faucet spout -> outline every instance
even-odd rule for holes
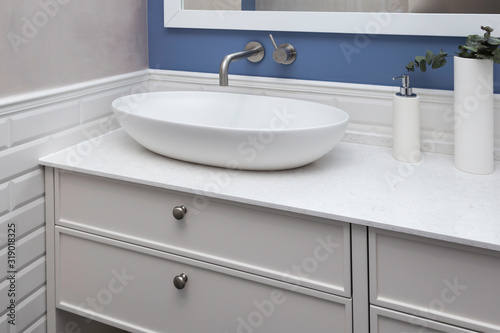
[[[264,48],[260,43],[256,42],[250,42],[245,48],[245,50],[243,51],[230,54],[224,57],[220,65],[219,74],[219,86],[228,86],[228,74],[229,66],[231,62],[246,58],[252,62],[258,62],[262,60],[264,56]]]

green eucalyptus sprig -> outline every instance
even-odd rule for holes
[[[496,37],[492,37],[490,33],[494,30],[488,26],[481,26],[481,29],[485,31],[484,37],[477,35],[468,35],[465,45],[458,46],[460,53],[455,53],[460,57],[464,58],[487,59],[492,59],[496,63],[500,63],[500,50],[497,48],[500,44],[500,39]]]
[[[500,49],[498,48],[500,44],[500,38],[490,36],[494,29],[488,26],[481,26],[481,29],[485,31],[484,36],[474,35],[469,35],[466,40],[465,44],[458,47],[460,52],[456,52],[457,57],[477,59],[491,59],[496,63],[500,64]],[[431,66],[433,70],[442,67],[447,63],[446,57],[448,57],[448,53],[441,50],[438,54],[434,54],[432,51],[428,50],[425,56],[418,56],[405,67],[408,71],[415,71],[415,68],[419,68],[423,72],[427,71],[427,66]]]
[[[444,66],[447,62],[446,58],[448,55],[448,53],[441,50],[438,54],[434,54],[432,51],[428,50],[427,51],[425,56],[416,56],[414,61],[412,61],[405,67],[409,71],[415,71],[415,68],[420,68],[421,72],[426,72],[427,68],[427,65],[431,65],[432,69],[436,69]]]

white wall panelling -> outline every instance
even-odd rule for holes
[[[230,76],[230,87],[218,87],[218,74],[184,72],[155,70],[150,70],[151,91],[178,90],[198,90],[240,92],[246,93],[303,99],[331,105],[345,110],[350,116],[350,123],[343,141],[390,147],[392,146],[392,104],[393,94],[398,91],[398,87],[352,84],[344,83],[271,78],[240,76],[234,75]],[[421,98],[421,123],[422,151],[453,154],[453,91],[420,89],[413,89]],[[500,95],[495,95],[495,159],[500,161]]]
[[[9,144],[8,121],[7,123],[8,119],[6,118],[0,118],[0,151],[1,151],[7,148]]]
[[[19,274],[27,265],[44,255],[45,249],[45,228],[41,228],[36,230],[36,231],[21,239],[17,242],[16,251],[16,268]],[[0,251],[0,260],[3,262],[0,262],[0,280],[4,280],[7,276],[7,259],[8,253],[7,248]]]
[[[119,89],[114,89],[101,93],[97,94],[93,94],[92,96],[81,99],[81,122],[84,123],[92,121],[113,114],[110,106],[113,100],[123,95],[123,89],[117,88]],[[143,87],[143,91],[145,91],[146,87]],[[135,93],[132,90],[131,93]]]
[[[17,275],[16,280],[16,299],[20,301],[24,300],[32,291],[37,289],[41,287],[45,284],[45,258],[40,258],[24,269],[21,273]],[[0,284],[0,304],[9,304],[8,292],[10,285],[10,281],[6,280]]]
[[[12,146],[18,145],[59,131],[79,125],[80,121],[80,113],[78,100],[66,103],[62,103],[41,108],[36,108],[32,111],[23,112],[19,114],[10,117],[10,133]]]
[[[46,311],[46,287],[42,287],[37,290],[26,299],[19,304],[17,308],[17,312],[16,327],[18,332],[21,332],[29,326],[29,325],[43,316]],[[0,320],[0,332],[9,332],[9,326],[6,316],[2,316]]]
[[[34,323],[28,328],[22,333],[47,333],[46,325],[47,327],[46,317],[42,317]]]
[[[9,183],[5,183],[0,185],[0,216],[6,213],[10,210],[10,192]]]
[[[4,233],[7,229],[7,224],[10,222],[15,221],[17,225],[16,232],[16,237],[20,239],[36,229],[40,228],[45,222],[45,218],[44,214],[45,210],[45,201],[43,197],[21,207],[10,213],[0,217],[0,239],[0,249],[6,246],[7,242],[6,234]]]
[[[11,181],[11,212],[18,208],[27,203],[43,196],[44,192],[44,175],[41,167],[35,171],[29,173],[15,179]]]
[[[46,332],[45,267],[45,224],[44,174],[38,164],[38,159],[51,153],[103,134],[118,127],[116,121],[110,117],[111,111],[110,102],[117,97],[148,90],[147,77],[148,72],[145,70],[77,84],[56,89],[39,91],[29,94],[0,98],[0,273],[0,297],[5,297],[6,293],[1,292],[5,287],[7,228],[8,223],[16,223],[17,286],[18,290],[17,325],[18,332]],[[9,332],[3,315],[0,324],[0,332]],[[4,314],[6,310],[0,309],[0,315]],[[8,304],[4,301],[0,300],[1,304]]]

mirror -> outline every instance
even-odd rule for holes
[[[210,1],[204,0],[184,0],[184,10],[244,10],[267,11],[295,11],[318,12],[375,12],[386,11],[405,13],[433,13],[496,14],[500,13],[500,1],[480,0],[473,1],[467,0],[361,0],[356,1],[344,0],[214,0]]]
[[[239,3],[243,10],[219,10],[183,10],[182,0],[164,0],[164,25],[168,28],[187,28],[241,30],[308,32],[369,34],[413,35],[436,36],[466,36],[473,33],[481,34],[480,25],[488,25],[500,31],[500,14],[463,14],[409,13],[397,12],[402,1],[413,1],[411,0],[389,0],[389,11],[367,12],[322,12],[300,11],[263,11],[247,10],[248,1],[250,1],[250,6],[258,0],[215,0],[219,3]],[[476,5],[483,0],[472,1],[468,1]],[[484,0],[486,2],[494,3],[497,1]],[[439,0],[425,0],[431,2],[435,2]],[[458,0],[440,0],[453,2]],[[287,2],[296,0],[280,0]],[[309,0],[315,2],[320,0]]]

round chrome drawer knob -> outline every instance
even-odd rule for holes
[[[187,212],[187,208],[183,205],[178,205],[180,206],[176,206],[173,210],[173,214],[174,218],[178,220],[182,220]]]
[[[175,287],[180,290],[184,288],[187,282],[188,278],[186,274],[182,273],[181,274],[176,276],[173,281]]]

